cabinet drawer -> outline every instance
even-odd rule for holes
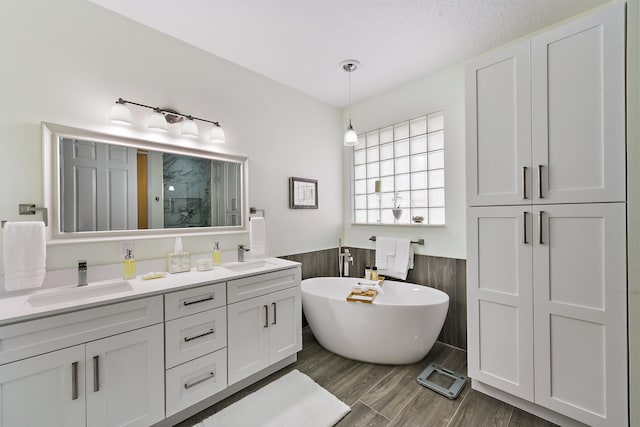
[[[165,327],[166,367],[170,368],[217,350],[226,346],[226,306],[166,322]]]
[[[0,327],[0,365],[9,362],[117,334],[159,323],[163,321],[162,305],[162,295],[98,307]]]
[[[201,312],[226,305],[226,287],[225,283],[219,283],[166,294],[165,297],[165,319],[169,320]]]
[[[227,387],[227,354],[226,349],[222,349],[166,371],[166,416],[168,417],[186,408],[223,390]]]
[[[295,268],[233,280],[227,282],[228,303],[233,303],[267,294],[273,292],[297,286],[299,286],[301,281],[301,272],[299,267]]]

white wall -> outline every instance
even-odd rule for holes
[[[368,237],[375,235],[404,237],[414,239],[425,238],[425,246],[415,246],[416,253],[427,255],[466,259],[465,174],[465,120],[464,65],[460,64],[430,75],[411,83],[354,105],[352,109],[352,121],[357,133],[361,133],[422,115],[440,111],[444,111],[445,129],[445,226],[405,226],[355,225],[351,224],[350,200],[351,190],[351,161],[352,149],[344,147],[344,202],[345,206],[344,227],[345,245],[367,248],[375,247]],[[348,122],[348,111],[343,116],[345,129]],[[356,72],[352,79],[356,89],[358,76]],[[366,65],[357,72],[366,74]]]
[[[119,97],[155,106],[169,107],[195,116],[221,121],[229,141],[221,150],[250,157],[250,205],[266,209],[268,250],[271,255],[285,255],[336,246],[342,230],[341,111],[310,98],[282,85],[122,17],[84,0],[28,0],[14,3],[0,14],[0,51],[4,55],[0,72],[0,91],[4,107],[0,116],[0,180],[2,187],[0,202],[0,220],[34,220],[17,214],[18,203],[43,204],[40,121],[44,121],[107,132],[120,131],[106,121],[111,104]],[[48,269],[73,268],[77,259],[86,258],[90,265],[118,262],[121,258],[117,242],[48,246]],[[315,178],[319,180],[320,209],[316,210],[288,210],[288,176]],[[210,250],[214,240],[220,240],[223,249],[233,249],[237,243],[248,243],[248,235],[244,234],[220,237],[189,237],[183,239],[185,249],[194,252]],[[173,248],[172,239],[135,240],[136,255],[140,259],[160,257]]]

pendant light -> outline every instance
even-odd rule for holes
[[[349,74],[349,124],[344,135],[344,146],[355,146],[358,142],[358,138],[356,133],[352,126],[351,119],[351,73],[359,67],[360,63],[356,60],[344,60],[340,65],[343,70]]]

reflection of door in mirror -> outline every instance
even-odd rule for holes
[[[61,146],[61,178],[63,201],[61,208],[61,229],[66,232],[116,230],[138,229],[137,216],[137,149],[129,147],[63,138]]]

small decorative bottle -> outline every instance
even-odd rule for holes
[[[222,265],[222,253],[219,248],[219,242],[215,242],[215,244],[212,256],[212,261],[214,266],[218,266]]]
[[[367,280],[371,280],[371,268],[368,266],[366,266],[365,269],[365,277],[363,277]]]
[[[127,280],[130,279],[134,279],[136,276],[136,262],[133,256],[131,248],[128,248],[125,257],[123,261],[123,278]]]
[[[375,281],[379,280],[378,277],[378,273],[377,266],[373,266],[371,270],[371,275],[370,280],[374,280]]]

